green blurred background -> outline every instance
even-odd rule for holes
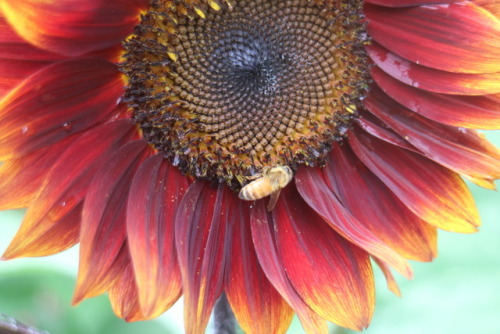
[[[387,290],[383,276],[375,269],[377,284],[377,307],[371,324],[365,334],[500,334],[500,196],[498,192],[485,190],[472,185],[472,190],[477,202],[483,224],[479,233],[468,235],[439,232],[439,257],[432,263],[413,263],[415,277],[411,282],[397,276],[402,293],[401,300]],[[151,334],[183,333],[182,320],[182,306],[180,302],[158,319],[146,322],[126,323],[113,315],[106,295],[87,300],[74,308],[70,305],[78,264],[78,248],[74,248],[52,257],[14,260],[0,263],[0,313],[7,314],[25,323],[47,331],[52,334],[134,334],[138,333]],[[5,249],[18,228],[24,211],[0,211],[0,253]],[[486,134],[496,145],[500,147],[500,131]],[[304,333],[296,318],[288,333]],[[332,326],[331,333],[344,334],[353,332]],[[212,332],[209,326],[207,333]]]

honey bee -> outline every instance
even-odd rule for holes
[[[239,198],[243,200],[250,201],[257,200],[270,195],[270,200],[267,207],[268,211],[271,211],[274,207],[278,199],[280,192],[293,178],[293,173],[290,167],[286,166],[278,166],[274,167],[264,167],[263,172],[253,176],[254,180],[242,188],[239,193]]]

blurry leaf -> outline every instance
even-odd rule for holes
[[[26,324],[53,334],[105,334],[109,333],[132,334],[142,333],[155,334],[168,334],[167,329],[157,322],[153,321],[138,323],[127,323],[113,314],[106,295],[87,300],[75,307],[71,306],[71,298],[74,286],[74,279],[54,270],[46,269],[24,269],[3,273],[0,277],[0,311]]]

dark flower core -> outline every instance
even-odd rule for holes
[[[367,61],[362,46],[367,42],[362,16],[362,1],[254,0],[239,0],[220,6],[215,2],[190,8],[165,0],[152,0],[149,11],[143,15],[134,33],[124,44],[126,52],[121,68],[128,80],[126,97],[145,138],[185,173],[196,177],[225,182],[237,189],[265,167],[286,165],[295,170],[299,164],[321,165],[333,142],[343,138],[367,89]]]

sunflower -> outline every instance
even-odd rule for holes
[[[248,333],[284,333],[296,313],[307,333],[327,333],[327,321],[358,330],[368,326],[375,305],[371,259],[384,271],[390,290],[399,293],[391,269],[410,279],[413,275],[407,260],[430,261],[436,256],[436,229],[465,233],[477,231],[479,217],[464,178],[489,189],[500,176],[500,152],[475,129],[500,129],[500,10],[497,0],[454,1],[450,0],[185,0],[1,0],[0,5],[0,165],[0,209],[28,208],[22,226],[3,255],[3,259],[51,255],[80,243],[80,262],[73,302],[108,292],[114,312],[129,321],[156,318],[184,295],[186,333],[203,333],[216,301],[225,294],[240,326]]]

